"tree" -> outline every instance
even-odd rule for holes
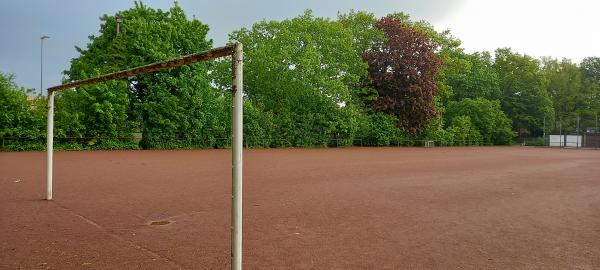
[[[582,71],[584,76],[598,84],[600,84],[600,57],[588,57],[583,59],[580,65]]]
[[[396,126],[397,120],[393,116],[383,113],[368,113],[370,114],[365,114],[360,117],[358,123],[358,129],[357,134],[361,141],[361,145],[378,146],[388,146],[402,139],[408,139],[402,131]]]
[[[548,92],[552,98],[555,110],[555,118],[562,119],[563,123],[574,123],[572,124],[563,125],[566,132],[576,132],[576,126],[577,118],[583,116],[581,126],[595,126],[595,113],[599,110],[598,101],[598,87],[593,81],[593,72],[589,66],[584,66],[583,63],[581,68],[567,59],[558,60],[550,58],[542,58],[543,68],[546,80],[546,87]],[[586,72],[589,72],[590,77],[585,76]]]
[[[350,12],[345,14],[339,13],[337,21],[345,28],[351,32],[352,36],[352,42],[358,55],[362,55],[376,44],[385,41],[385,37],[383,31],[375,26],[378,21],[374,14],[362,11],[357,11],[351,10]]]
[[[452,100],[458,101],[465,98],[484,98],[494,100],[501,98],[499,80],[498,75],[493,66],[493,61],[491,55],[487,52],[478,52],[471,54],[461,53],[457,55],[456,59],[462,59],[464,64],[463,68],[447,68],[445,71],[445,83],[450,86],[453,92]]]
[[[126,83],[122,81],[113,81],[106,83],[98,84],[80,88],[73,91],[68,91],[61,93],[56,103],[57,110],[56,136],[60,138],[69,137],[87,138],[88,143],[94,143],[98,140],[90,138],[103,138],[99,141],[103,141],[109,138],[116,138],[128,135],[126,130],[127,110],[129,103],[128,97],[125,91],[113,90],[126,88]]]
[[[65,111],[57,113],[57,120],[72,122],[68,127],[83,127],[78,130],[64,128],[64,135],[89,136],[107,136],[116,138],[138,131],[143,131],[142,146],[148,148],[165,148],[199,146],[208,147],[214,145],[216,138],[225,137],[224,118],[223,112],[229,102],[223,98],[225,94],[212,89],[209,84],[207,63],[199,63],[155,73],[129,78],[126,83],[115,82],[110,84],[89,86],[70,93],[62,93],[57,102],[57,108]],[[209,27],[195,19],[188,19],[181,8],[177,4],[167,11],[158,10],[147,7],[140,2],[135,2],[135,7],[128,10],[118,12],[115,16],[103,15],[99,36],[90,36],[90,42],[85,49],[77,48],[80,56],[72,60],[70,69],[64,72],[69,80],[76,80],[168,59],[209,49],[213,41],[205,39]],[[116,32],[116,16],[121,17],[120,33]]]
[[[527,129],[532,133],[542,130],[544,118],[550,119],[553,115],[554,109],[552,105],[552,101],[544,85],[544,76],[541,70],[539,61],[527,55],[522,55],[513,52],[508,48],[496,49],[494,67],[499,76],[500,88],[502,95],[500,99],[503,111],[512,119],[514,130]]]
[[[459,115],[451,119],[450,124],[451,124],[447,129],[447,142],[451,145],[479,145],[482,141],[482,137],[480,133],[474,126],[472,122],[470,117],[465,115]]]
[[[421,34],[389,15],[379,21],[375,26],[384,32],[387,41],[375,45],[372,49],[365,53],[364,58],[368,64],[368,72],[374,88],[378,93],[378,99],[369,103],[375,111],[384,112],[395,116],[399,119],[397,125],[404,131],[414,136],[419,134],[433,118],[437,116],[434,99],[438,89],[434,77],[442,62],[433,54],[434,44]]]
[[[433,50],[442,63],[435,75],[435,79],[438,89],[435,99],[436,109],[443,114],[445,103],[449,100],[453,93],[452,86],[447,83],[447,78],[450,73],[456,72],[458,73],[467,71],[468,63],[462,56],[465,54],[462,48],[460,48],[461,43],[460,39],[454,37],[448,29],[441,31],[436,31],[433,25],[428,22],[423,20],[417,21],[412,21],[409,15],[402,12],[398,12],[387,15],[398,20],[416,31],[426,37],[433,46]]]
[[[481,137],[485,143],[502,144],[509,144],[514,136],[516,135],[512,130],[511,125],[511,121],[502,110],[498,101],[494,101],[481,98],[469,99],[471,98],[466,98],[459,101],[453,101],[449,103],[445,116],[445,117],[450,125],[454,125],[456,117],[467,116],[474,127],[479,132]]]
[[[583,80],[584,86],[587,90],[589,95],[590,101],[596,113],[600,113],[600,57],[587,57],[581,62],[580,67],[583,74]]]
[[[353,42],[353,33],[338,22],[322,18],[314,17],[310,11],[306,11],[302,16],[281,21],[262,21],[254,24],[251,29],[242,29],[231,34],[230,39],[241,41],[244,45],[245,54],[244,63],[244,88],[250,102],[256,107],[272,116],[274,126],[273,141],[274,146],[326,146],[333,139],[343,139],[344,144],[350,144],[356,130],[357,108],[353,101],[352,91],[360,88],[360,78],[366,75],[366,64],[362,62]],[[220,88],[227,88],[229,83],[228,71],[231,65],[228,61],[222,61],[217,68]]]
[[[361,11],[355,11],[353,10],[345,14],[338,14],[338,21],[343,27],[351,32],[352,36],[352,41],[354,45],[356,54],[361,57],[376,44],[384,42],[385,38],[383,31],[375,26],[378,20],[374,14]],[[364,114],[371,114],[366,105],[365,107],[364,101],[369,101],[377,99],[377,92],[372,87],[367,72],[361,71],[360,83],[358,86],[351,89],[351,97],[358,107],[362,109]]]
[[[15,82],[13,74],[5,74],[0,72],[0,139],[11,138],[16,139],[15,143],[7,147],[11,149],[23,150],[42,147],[40,141],[45,137],[45,101],[42,97],[28,99],[28,90],[22,87],[17,86]]]

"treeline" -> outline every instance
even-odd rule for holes
[[[261,21],[230,34],[230,39],[244,43],[244,86],[245,90],[244,121],[245,145],[252,147],[307,147],[365,145],[381,146],[414,144],[422,140],[432,140],[444,145],[485,144],[511,144],[517,136],[539,136],[557,127],[558,118],[565,122],[586,116],[582,127],[592,126],[600,107],[600,57],[588,57],[580,64],[549,58],[536,59],[505,48],[490,52],[466,53],[449,31],[438,32],[426,21],[411,21],[406,14],[396,13],[378,19],[371,13],[353,11],[333,19],[315,17],[309,10],[300,16],[282,21]],[[55,136],[60,148],[202,148],[227,147],[230,140],[230,97],[231,61],[223,59],[61,92],[56,97]],[[86,48],[76,48],[80,55],[71,61],[71,67],[64,72],[66,81],[78,80],[209,49],[214,45],[206,37],[209,27],[196,19],[189,19],[178,5],[165,12],[137,3],[134,8],[116,13],[123,19],[117,34],[115,16],[103,15],[99,35],[91,37]],[[0,133],[5,149],[42,149],[45,136],[45,100],[41,98],[28,99],[25,90],[16,86],[11,75],[0,74]],[[573,126],[563,125],[564,132],[573,132]]]

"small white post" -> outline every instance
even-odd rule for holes
[[[232,206],[231,229],[231,270],[242,270],[242,208],[243,204],[242,197],[242,166],[243,130],[243,47],[241,43],[236,43],[235,47],[235,51],[232,58],[233,73],[232,92],[233,105],[232,112],[232,135],[233,139],[232,146]]]
[[[47,149],[46,147],[47,155],[47,189],[46,200],[52,200],[52,194],[53,186],[52,188],[53,181],[52,176],[53,178],[53,129],[54,107],[54,92],[49,90],[48,95],[48,103],[47,126]]]

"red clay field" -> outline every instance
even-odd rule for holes
[[[377,148],[244,150],[244,265],[246,269],[600,269],[600,151],[512,147],[484,147],[480,148]],[[0,153],[0,269],[229,269],[229,245],[231,154],[230,150],[198,150],[194,151],[127,151],[59,152],[55,154],[54,201],[45,201],[45,154],[41,152]]]

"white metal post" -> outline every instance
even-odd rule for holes
[[[559,146],[561,147],[565,147],[564,142],[566,142],[566,140],[567,139],[563,138],[562,131],[562,117],[560,117],[559,127],[560,141]]]
[[[232,93],[233,102],[232,115],[232,135],[233,139],[232,146],[232,206],[231,229],[231,270],[242,270],[242,209],[243,205],[242,198],[242,166],[243,130],[243,48],[241,43],[236,43],[235,50],[232,59],[233,72]]]
[[[46,200],[52,200],[52,194],[53,186],[52,188],[53,181],[52,176],[53,178],[53,129],[54,107],[54,95],[55,95],[54,91],[48,91],[48,103],[47,126],[47,145],[46,149],[47,153],[47,189]]]
[[[580,125],[580,116],[577,116],[577,124],[576,139],[577,139],[576,142],[576,148],[579,148],[579,141]]]

